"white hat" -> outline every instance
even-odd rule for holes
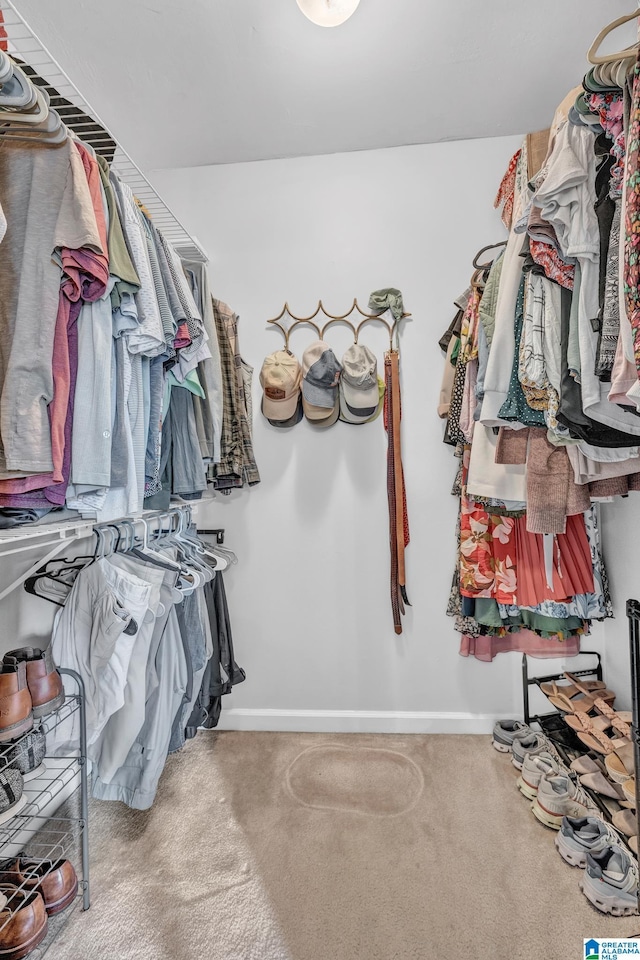
[[[378,405],[379,398],[376,357],[369,348],[364,345],[354,343],[346,351],[342,360],[343,371],[340,383],[341,398],[344,409],[358,419],[366,419],[374,414]]]
[[[378,403],[374,413],[370,416],[357,416],[352,413],[345,400],[341,389],[340,394],[340,421],[353,424],[361,424],[370,422],[378,418],[382,410],[385,391],[385,383],[378,375]]]

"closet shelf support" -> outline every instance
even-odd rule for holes
[[[215,536],[217,544],[222,545],[224,544],[225,530],[223,529],[198,529],[197,532],[198,535],[206,535]]]
[[[12,580],[10,584],[0,591],[0,600],[4,599],[8,595],[21,585],[43,565],[65,549],[69,542],[69,539],[60,539],[44,556],[40,556],[27,570]],[[44,544],[31,544],[25,549],[31,549]],[[5,553],[11,553],[18,552],[16,549]],[[0,554],[1,557],[6,554]]]

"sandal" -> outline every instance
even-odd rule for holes
[[[600,714],[609,720],[611,727],[617,731],[622,737],[631,738],[631,731],[630,724],[633,716],[628,712],[618,712],[614,711],[609,703],[598,697],[594,703],[594,709]]]
[[[599,794],[619,801],[626,802],[627,798],[621,785],[617,783],[613,783],[606,778],[603,774],[599,773],[586,774],[579,777],[580,783],[584,786]]]
[[[625,738],[612,739],[595,726],[592,725],[590,730],[577,732],[578,737],[589,749],[602,754],[611,754],[630,741]],[[590,720],[587,716],[585,719]]]
[[[619,783],[623,783],[635,775],[635,771],[634,750],[633,743],[630,741],[605,757],[605,764],[607,772],[611,779]]]
[[[622,783],[622,788],[625,794],[628,801],[633,803],[635,807],[636,791],[636,782],[635,777],[631,777]]]
[[[570,697],[564,694],[559,693],[553,696],[548,696],[549,702],[561,712],[570,714],[579,713],[588,713],[594,708],[595,700],[599,698],[594,694],[587,695],[580,693],[576,696]],[[608,690],[603,693],[610,693]]]
[[[592,759],[588,754],[587,754],[576,757],[571,763],[569,768],[580,775],[584,774],[591,773],[603,772],[601,764]]]
[[[613,826],[628,837],[637,836],[638,828],[637,817],[631,810],[626,809],[618,812],[613,815],[612,820]]]
[[[615,699],[616,694],[605,687],[595,690],[591,687],[589,681],[582,681],[571,674],[565,671],[564,675],[583,695],[593,697],[598,696],[604,700],[612,704]]]
[[[567,671],[563,671],[563,676],[578,689],[581,693],[590,693],[594,689],[591,685],[594,681],[586,681],[572,674]],[[598,687],[597,689],[601,689],[605,686],[603,683],[602,687]]]
[[[577,731],[590,732],[591,728],[589,724],[603,732],[613,726],[621,735],[626,736],[625,729],[622,729],[622,724],[628,729],[627,723],[631,722],[632,714],[626,711],[618,713],[612,712],[619,722],[618,726],[605,714],[593,717],[581,711],[571,714],[565,714],[563,717],[564,722],[574,730]]]
[[[553,680],[551,683],[540,683],[540,690],[547,696],[552,696],[563,695],[571,697],[581,692],[575,684],[571,682],[560,684]],[[583,686],[591,693],[599,693],[607,688],[604,681],[595,680],[593,681],[584,681]]]

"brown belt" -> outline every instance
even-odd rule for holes
[[[392,611],[396,635],[402,633],[401,618],[405,611],[405,604],[409,604],[406,591],[405,562],[405,549],[409,542],[409,532],[404,479],[401,454],[401,403],[399,373],[399,356],[397,351],[387,351],[385,355],[385,384],[384,421],[388,436],[387,461],[387,487],[389,511],[389,531],[391,560],[390,583]]]

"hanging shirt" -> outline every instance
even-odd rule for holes
[[[607,397],[609,387],[600,381],[595,372],[599,336],[592,323],[599,315],[599,230],[595,207],[595,154],[593,133],[583,125],[577,126],[567,121],[558,132],[545,181],[538,190],[535,197],[541,208],[542,214],[554,227],[563,257],[574,257],[580,265],[580,281],[578,295],[578,329],[582,407],[586,415],[593,420],[628,434],[640,435],[640,418],[610,402]]]
[[[51,471],[53,467],[49,421],[47,408],[53,397],[53,377],[52,360],[61,278],[60,264],[54,260],[54,251],[63,247],[74,250],[86,247],[103,254],[90,194],[80,158],[72,141],[68,140],[59,146],[44,148],[38,144],[4,143],[0,156],[0,204],[7,218],[7,233],[0,247],[0,334],[4,346],[0,360],[0,376],[3,386],[0,401],[0,431],[3,449],[0,453],[0,475],[6,476],[6,471],[17,471],[25,475]]]

